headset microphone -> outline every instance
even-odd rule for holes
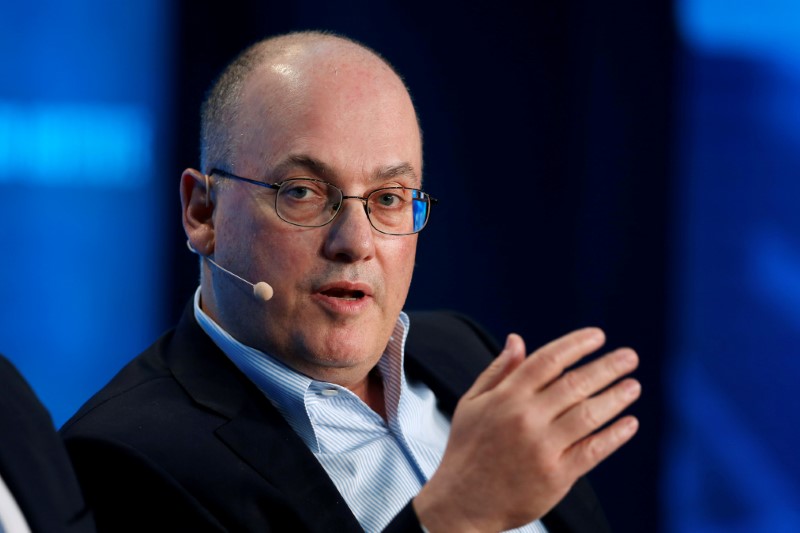
[[[188,238],[186,242],[190,251],[200,256],[204,259],[208,261],[219,270],[232,276],[253,288],[253,293],[255,297],[265,302],[270,300],[273,297],[274,291],[271,285],[263,281],[258,282],[254,284],[223,267],[209,257],[202,254],[195,250]]]

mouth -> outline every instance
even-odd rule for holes
[[[350,310],[361,309],[371,298],[373,294],[371,286],[365,283],[345,281],[335,281],[317,287],[316,292],[324,301],[338,309],[346,309]]]
[[[366,296],[365,292],[361,290],[352,290],[339,287],[336,287],[320,291],[321,294],[331,298],[341,299],[347,301],[356,301],[362,299]]]

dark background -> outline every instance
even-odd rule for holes
[[[531,349],[580,326],[595,325],[605,328],[611,346],[630,345],[640,353],[643,397],[632,411],[642,420],[636,439],[592,473],[591,478],[616,532],[658,531],[658,476],[663,418],[661,369],[666,355],[667,267],[669,260],[669,227],[674,54],[676,50],[671,3],[664,0],[604,2],[332,2],[312,1],[285,3],[256,1],[203,3],[180,1],[176,18],[174,105],[176,132],[169,162],[173,177],[197,162],[198,107],[205,91],[227,62],[244,47],[268,35],[302,29],[324,29],[339,32],[373,47],[395,65],[410,87],[425,135],[425,189],[441,200],[419,242],[418,263],[407,309],[453,308],[475,317],[500,339],[512,330],[521,334]],[[180,224],[175,180],[164,183],[176,224],[169,226],[174,238],[166,244],[171,267],[171,319],[176,319],[196,285],[196,258],[187,253]]]

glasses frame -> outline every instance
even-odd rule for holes
[[[388,235],[403,236],[417,234],[425,228],[430,217],[431,206],[438,204],[438,200],[421,190],[402,186],[383,187],[372,191],[366,196],[353,196],[345,195],[343,190],[327,181],[309,177],[292,178],[272,184],[244,177],[213,167],[207,176],[217,176],[247,183],[261,187],[272,189],[278,192],[286,184],[299,180],[307,180],[322,183],[340,192],[341,199],[335,211],[329,220],[323,224],[313,225],[301,224],[287,220],[281,214],[277,206],[278,194],[275,195],[274,209],[280,219],[289,224],[300,227],[323,227],[331,223],[338,215],[345,199],[356,199],[361,201],[368,220],[373,229],[380,233]],[[382,230],[377,227],[370,216],[368,205],[369,198],[373,195],[388,190],[405,190],[415,192],[420,196],[412,200],[426,201],[428,205],[425,220],[418,230],[406,233],[393,233]]]

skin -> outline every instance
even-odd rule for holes
[[[241,342],[271,354],[303,374],[350,388],[385,418],[381,381],[372,372],[388,341],[411,284],[417,236],[386,236],[373,230],[359,201],[347,200],[335,221],[323,228],[299,228],[276,217],[271,191],[234,181],[208,188],[205,174],[188,168],[180,179],[184,229],[195,250],[252,281],[265,280],[275,288],[275,298],[265,303],[253,298],[250,288],[202,262],[201,299],[204,311]],[[563,498],[575,481],[633,437],[639,425],[630,415],[610,422],[640,396],[640,383],[625,377],[639,365],[635,351],[623,347],[580,367],[579,361],[604,345],[603,331],[589,327],[569,334],[527,355],[522,338],[511,333],[503,351],[461,400],[453,416],[450,438],[440,467],[412,503],[419,519],[431,532],[462,531],[490,532],[518,527],[543,516]],[[346,195],[364,196],[378,187],[397,185],[420,188],[422,160],[419,130],[411,100],[398,77],[376,57],[352,44],[332,39],[296,44],[257,69],[245,83],[243,105],[230,172],[272,183],[299,176],[320,177],[340,187]],[[330,285],[364,290],[369,296],[356,302],[325,294]]]

